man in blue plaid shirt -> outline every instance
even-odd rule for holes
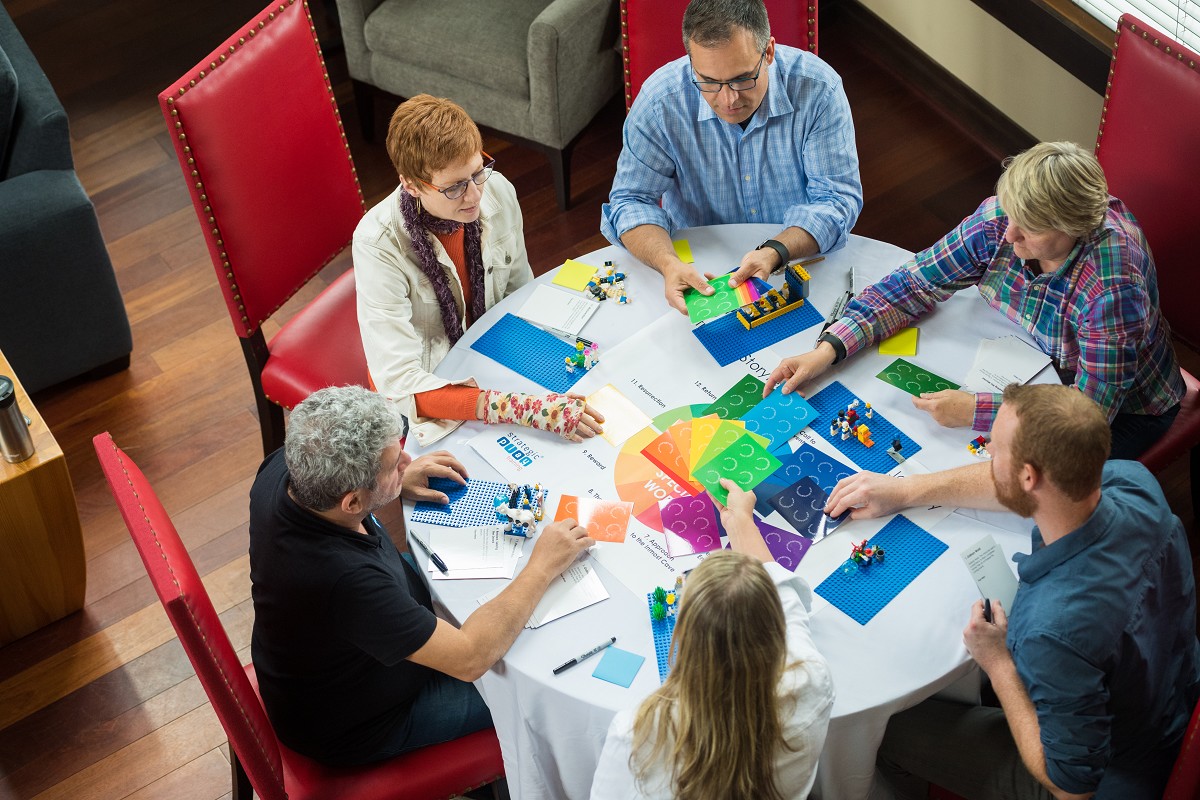
[[[663,275],[668,303],[684,314],[683,290],[690,286],[711,295],[707,281],[676,256],[669,234],[679,228],[728,223],[772,223],[782,225],[780,232],[744,256],[731,284],[736,285],[754,276],[765,277],[791,259],[842,248],[863,204],[852,118],[839,76],[814,54],[774,43],[762,0],[691,0],[683,19],[683,38],[689,54],[659,69],[643,85],[625,123],[623,147],[608,204],[602,208],[602,234]]]
[[[1185,388],[1173,350],[1169,325],[1161,315],[1154,261],[1142,229],[1124,203],[1108,194],[1104,173],[1094,156],[1070,142],[1042,143],[1010,160],[997,185],[997,193],[941,240],[857,296],[839,319],[822,335],[814,351],[783,360],[767,381],[766,392],[782,382],[785,393],[800,387],[843,359],[903,329],[960,289],[975,285],[985,301],[1031,334],[1043,352],[1051,356],[1062,377],[1102,407],[1112,427],[1112,458],[1136,459],[1168,429],[1177,414]],[[990,430],[999,407],[1000,395],[953,390],[921,394],[913,403],[944,426]]]

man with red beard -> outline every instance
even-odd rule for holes
[[[933,474],[897,479],[866,472],[841,481],[830,496],[826,512],[835,516],[851,508],[852,518],[878,517],[906,507],[936,504],[1011,511],[1033,519],[1032,554],[1015,556],[1020,584],[1011,610],[992,599],[992,620],[985,619],[983,601],[973,604],[963,636],[968,650],[989,679],[1002,708],[971,706],[931,699],[891,718],[876,761],[889,786],[901,797],[925,797],[928,780],[969,798],[1140,798],[1161,797],[1200,689],[1200,651],[1195,632],[1195,587],[1188,544],[1181,521],[1171,512],[1154,477],[1136,461],[1108,461],[1110,438],[1106,417],[1097,405],[1074,388],[1056,385],[1014,386],[1007,387],[989,446],[993,461]]]

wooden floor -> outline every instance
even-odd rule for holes
[[[135,0],[4,0],[61,97],[70,117],[78,174],[95,202],[133,326],[135,348],[130,370],[103,380],[50,390],[34,399],[67,454],[84,526],[89,578],[84,611],[0,649],[0,798],[219,798],[229,796],[229,767],[222,732],[162,611],[105,486],[92,451],[91,436],[109,430],[156,486],[198,564],[235,646],[247,660],[251,622],[247,554],[247,491],[262,455],[250,384],[155,97],[158,91],[183,74],[262,8],[263,0],[183,4]],[[999,172],[998,156],[961,133],[856,44],[855,31],[823,8],[821,53],[843,76],[855,116],[866,206],[855,232],[915,249],[931,243],[987,196]],[[539,273],[605,244],[598,233],[599,211],[615,169],[623,110],[615,101],[586,131],[573,156],[574,206],[565,214],[557,210],[548,166],[540,154],[488,135],[485,145],[522,198],[530,259]],[[327,57],[369,204],[391,191],[394,180],[382,146],[361,141],[343,58],[330,47]],[[1168,496],[1191,530],[1185,466],[1163,476]],[[312,8],[324,41],[334,42],[322,2]],[[349,265],[344,258],[328,270],[324,280]],[[1181,354],[1194,367],[1196,354]]]

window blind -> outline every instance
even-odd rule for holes
[[[1194,51],[1200,51],[1200,0],[1073,0],[1076,4],[1114,30],[1121,14],[1130,13]]]

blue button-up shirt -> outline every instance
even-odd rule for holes
[[[663,66],[646,81],[633,104],[624,126],[623,144],[608,204],[603,205],[601,233],[615,245],[623,234],[639,225],[656,225],[669,231],[703,225],[734,223],[776,223],[784,227],[800,227],[812,235],[824,253],[843,247],[863,205],[852,118],[840,77],[815,54],[777,44],[765,98],[745,128],[719,119],[692,83],[693,73],[687,56]]]
[[[1084,525],[1047,547],[1035,527],[1031,555],[1016,555],[1020,584],[1009,619],[1007,640],[1019,674],[1037,711],[1048,776],[1059,787],[1072,793],[1096,792],[1096,798],[1160,797],[1200,688],[1200,652],[1195,629],[1195,588],[1190,551],[1181,521],[1172,514],[1155,479],[1142,465],[1131,461],[1110,461],[1104,466],[1101,502]]]

